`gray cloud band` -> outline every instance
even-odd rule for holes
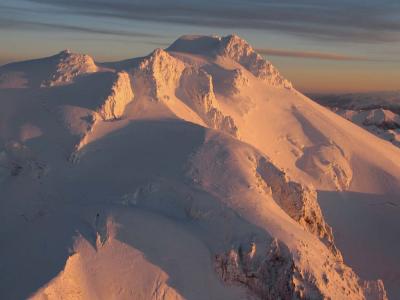
[[[141,1],[118,0],[114,1],[92,0],[30,0],[32,2],[60,9],[60,13],[67,11],[74,14],[96,17],[106,17],[130,20],[182,24],[209,27],[231,28],[242,29],[272,30],[291,34],[302,35],[317,39],[328,39],[359,42],[395,42],[400,41],[400,2],[389,0],[376,1],[368,0],[338,0],[327,5],[325,1],[305,0],[259,1],[255,0],[217,1],[182,1],[178,0],[168,1],[153,0]]]

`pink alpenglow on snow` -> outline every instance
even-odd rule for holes
[[[147,56],[113,63],[96,63],[90,56],[65,51],[50,57],[0,66],[0,270],[0,299],[334,299],[379,300],[400,298],[400,241],[398,237],[400,226],[400,149],[372,134],[303,95],[248,43],[237,35],[225,36],[183,36],[166,49],[157,49]],[[396,116],[384,109],[366,113],[365,120],[372,123],[397,122]]]

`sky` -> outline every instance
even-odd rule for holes
[[[400,0],[229,0],[40,0],[0,0],[0,65],[10,62],[53,55],[64,49],[90,54],[98,61],[109,61],[125,59],[148,54],[155,48],[166,47],[183,34],[213,34],[224,35],[235,33],[245,39],[280,70],[302,92],[354,92],[400,90]]]

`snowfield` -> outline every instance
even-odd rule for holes
[[[304,96],[241,37],[183,36],[166,49],[157,49],[147,56],[113,63],[97,63],[90,56],[64,51],[51,57],[0,66],[0,299],[352,299],[379,300],[400,298],[400,199],[400,149],[378,138]]]

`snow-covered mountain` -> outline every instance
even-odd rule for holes
[[[381,138],[388,141],[392,142],[395,146],[400,147],[400,91],[391,91],[389,92],[359,93],[360,94],[332,94],[322,95],[320,94],[310,95],[311,98],[316,100],[319,104],[324,105],[343,117],[362,127]]]
[[[5,299],[360,299],[395,299],[400,297],[400,255],[399,229],[400,150],[376,137],[302,95],[268,62],[239,36],[183,36],[166,49],[157,49],[148,56],[112,63],[97,63],[89,56],[64,51],[52,57],[6,65],[0,68],[0,258],[0,296]]]

